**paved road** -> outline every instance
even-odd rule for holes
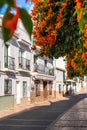
[[[52,103],[51,103],[48,105],[47,105],[40,107],[36,107],[30,110],[26,109],[28,110],[21,112],[20,113],[9,116],[0,120],[0,130],[47,130],[52,123],[59,117],[64,114],[64,112],[68,111],[72,106],[76,104],[83,99],[87,97],[87,94],[83,93],[85,94],[81,94],[74,96],[70,97],[69,100],[63,100]],[[58,130],[57,128],[56,130]]]
[[[52,123],[47,130],[87,130],[87,97],[83,99],[77,103],[71,108],[67,111],[62,116],[58,118],[57,119],[54,123],[53,121],[53,125]]]

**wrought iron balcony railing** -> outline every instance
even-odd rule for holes
[[[53,75],[54,77],[54,69],[50,69],[50,68],[41,64],[36,64],[35,62],[34,67],[34,71],[40,73],[49,75]]]
[[[10,56],[5,56],[4,59],[4,67],[9,69],[14,70],[15,68],[15,58],[14,58]]]
[[[30,60],[27,59],[22,57],[17,58],[19,59],[19,68],[26,70],[30,70]]]

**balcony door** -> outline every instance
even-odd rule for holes
[[[24,51],[25,50],[21,49],[19,51],[19,57],[24,57]]]
[[[8,67],[8,45],[5,44],[4,49],[4,62],[5,64],[4,63],[5,67]]]
[[[4,53],[5,56],[8,56],[8,45],[5,44]]]
[[[24,63],[23,59],[24,55],[24,51],[25,50],[21,49],[19,51],[19,67],[23,68],[23,63],[24,65],[23,61]]]
[[[20,63],[22,63],[22,59],[24,56],[24,52],[21,48],[19,51],[19,59]]]

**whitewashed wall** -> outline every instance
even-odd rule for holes
[[[63,57],[61,57],[55,60],[56,64],[55,62],[56,67],[60,68],[65,70],[65,66],[66,64]]]
[[[1,69],[2,69],[4,65],[3,60],[4,62],[4,44],[2,39],[0,37],[0,65]]]
[[[17,79],[19,81],[21,86],[20,87],[20,91],[21,93],[20,98],[24,97],[23,96],[23,81],[26,81],[27,83],[27,85],[28,95],[26,96],[30,97],[30,77],[24,76],[23,75],[17,76],[17,74],[15,74],[15,77],[10,75],[10,74],[8,75],[3,71],[4,67],[4,44],[1,36],[0,39],[0,60],[1,64],[0,75],[0,96],[4,95],[4,79],[11,79],[12,81],[12,94],[14,94],[15,96],[16,92],[16,83]],[[15,69],[15,73],[16,72],[18,68],[18,64],[19,50],[19,46],[17,41],[15,40],[17,39],[13,39],[8,42],[7,43],[9,46],[8,52],[8,56],[10,56],[14,58],[15,58],[15,67],[16,65]],[[24,45],[25,54],[25,58],[30,60],[31,63],[32,60],[32,55],[29,49],[29,48],[28,44],[27,46]],[[26,36],[25,39],[26,41]]]

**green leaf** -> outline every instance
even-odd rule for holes
[[[25,9],[21,8],[19,8],[20,10],[20,17],[24,26],[30,37],[31,37],[32,32],[33,28],[33,24],[31,18],[31,17]]]
[[[75,10],[73,14],[74,17],[77,13],[79,16],[79,13],[81,9],[79,8]]]
[[[11,39],[12,35],[9,34],[11,34],[11,30],[4,27],[2,27],[2,30],[4,42],[6,42]]]
[[[87,12],[86,10],[83,14],[83,17],[82,18],[84,23],[87,23]]]
[[[1,0],[0,3],[0,7],[1,7],[5,4],[7,4],[12,7],[14,7],[14,0]]]
[[[1,7],[8,2],[6,1],[8,0],[1,0],[0,3],[0,7]]]
[[[47,0],[44,0],[43,3],[45,6],[47,4]]]
[[[84,25],[83,19],[81,19],[79,23],[79,27],[81,32],[83,31]]]
[[[14,7],[14,0],[7,0],[7,4],[8,4],[12,7]]]
[[[10,38],[11,40],[11,38],[13,34],[12,32],[11,34],[11,30],[6,28],[4,25],[4,23],[8,15],[13,16],[10,12],[9,14],[10,8],[10,6],[9,6],[6,11],[3,18],[2,23],[2,33],[4,41],[5,42],[7,42]]]

